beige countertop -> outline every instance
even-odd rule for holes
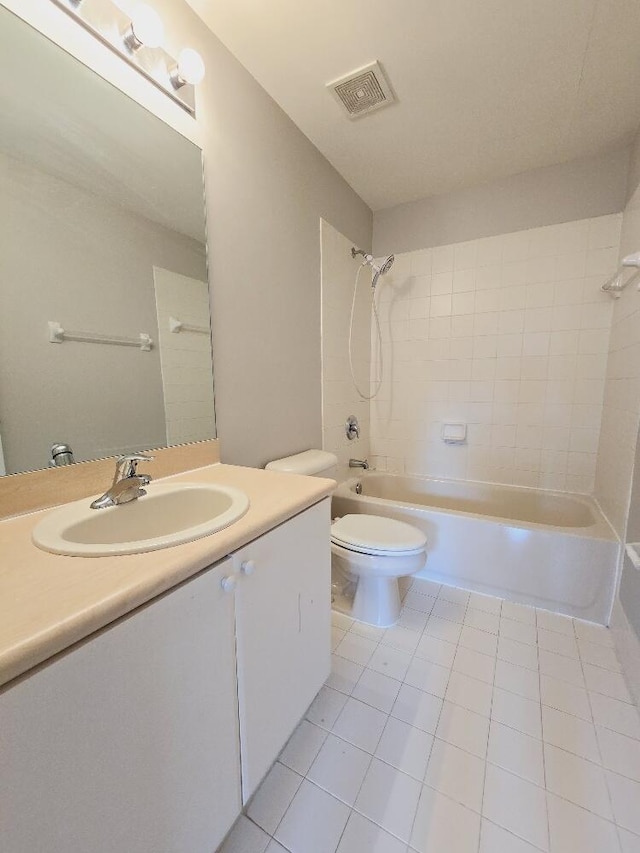
[[[0,686],[6,683],[171,588],[330,494],[335,486],[335,481],[221,464],[217,464],[168,477],[161,481],[218,483],[243,489],[250,498],[250,508],[243,517],[225,529],[190,543],[136,555],[90,558],[55,555],[40,550],[30,542],[32,529],[47,510],[0,521]]]

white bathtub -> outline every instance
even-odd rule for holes
[[[428,561],[420,576],[605,624],[609,619],[613,597],[619,542],[594,501],[585,496],[540,491],[528,488],[480,483],[450,481],[368,472],[340,484],[334,494],[332,512],[334,517],[352,513],[370,513],[409,522],[424,531],[428,538]],[[361,484],[362,494],[356,494],[356,484]]]

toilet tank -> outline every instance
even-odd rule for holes
[[[315,449],[311,449],[300,453],[269,462],[264,468],[280,472],[323,477],[336,479],[338,460],[335,454],[326,451]]]

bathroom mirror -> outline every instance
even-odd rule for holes
[[[214,405],[201,150],[4,8],[0,10],[0,40],[4,70],[0,80],[0,206],[0,471],[7,474],[48,467],[53,443],[69,443],[77,461],[215,437]]]

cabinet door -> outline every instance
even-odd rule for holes
[[[326,499],[253,542],[234,555],[234,563],[239,575],[236,597],[236,624],[243,802],[249,799],[329,674],[330,668],[330,500]]]
[[[220,842],[241,810],[234,633],[234,595],[222,591],[220,580],[232,570],[231,560],[226,560],[117,623],[5,690],[0,697],[0,851],[19,853],[211,853]]]

